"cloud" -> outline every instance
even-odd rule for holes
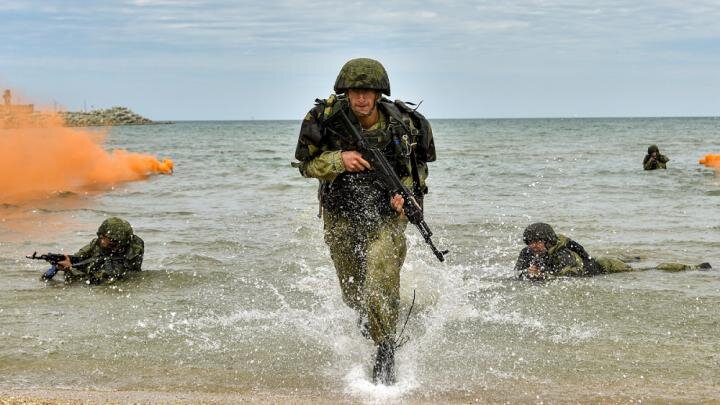
[[[630,42],[654,41],[669,36],[706,37],[719,31],[720,8],[711,1],[672,2],[668,1],[641,1],[632,3],[610,0],[599,0],[588,6],[569,1],[513,0],[500,3],[467,1],[386,2],[382,7],[371,1],[340,2],[323,0],[310,2],[287,0],[273,2],[140,0],[95,3],[75,0],[67,2],[62,8],[39,1],[28,1],[22,6],[5,6],[0,12],[13,14],[0,30],[6,38],[22,41],[28,23],[41,32],[33,37],[39,41],[44,39],[50,44],[75,42],[92,49],[123,48],[134,54],[161,52],[163,46],[169,46],[171,51],[205,51],[209,54],[219,51],[264,52],[285,52],[297,49],[319,52],[328,47],[357,47],[372,46],[391,49],[443,48],[450,38],[455,47],[475,49],[480,42],[511,43],[514,48],[535,48],[544,44],[567,43],[569,38],[576,38],[586,43],[576,43],[577,48],[621,47]]]
[[[228,79],[254,81],[277,76],[318,83],[320,77],[333,76],[344,61],[357,56],[378,57],[392,69],[391,75],[413,75],[421,83],[425,78],[494,77],[500,81],[525,76],[526,82],[549,76],[560,77],[582,71],[589,77],[621,74],[629,69],[649,73],[668,71],[677,59],[712,78],[712,61],[718,61],[716,39],[720,37],[720,10],[716,0],[654,1],[597,0],[589,3],[566,0],[448,1],[443,0],[375,2],[358,0],[348,2],[283,0],[268,2],[216,0],[207,1],[135,0],[93,2],[67,0],[59,4],[38,0],[0,3],[0,72],[34,82],[39,77],[58,73],[81,76],[75,83],[110,72],[117,77],[134,77],[137,81],[168,78],[202,77],[219,82]]]

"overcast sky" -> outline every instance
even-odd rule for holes
[[[0,88],[12,88],[24,101],[75,110],[122,105],[152,119],[301,119],[317,97],[327,98],[341,65],[350,58],[369,57],[380,60],[389,72],[393,97],[423,103],[421,111],[430,118],[552,117],[599,116],[720,116],[720,0],[632,1],[507,0],[503,1],[333,1],[319,0],[211,1],[147,0],[79,1],[0,0]]]

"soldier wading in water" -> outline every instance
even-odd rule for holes
[[[408,220],[403,214],[404,199],[398,194],[393,195],[378,179],[371,166],[356,149],[357,143],[344,127],[334,125],[333,115],[343,110],[356,127],[360,128],[368,144],[381,150],[402,182],[411,190],[418,202],[426,192],[427,162],[435,161],[435,149],[430,125],[424,117],[401,101],[393,102],[381,95],[390,96],[390,83],[384,67],[376,60],[361,58],[349,60],[342,68],[334,85],[335,94],[324,100],[318,99],[303,121],[295,154],[300,163],[296,164],[303,176],[320,179],[320,199],[325,241],[329,248],[340,285],[344,302],[358,313],[358,323],[364,335],[372,339],[377,347],[373,362],[373,379],[375,383],[391,384],[395,382],[394,356],[397,345],[396,335],[399,307],[400,271],[406,256],[406,241],[404,233]]]
[[[644,170],[667,169],[667,164],[670,160],[666,155],[661,154],[657,145],[651,145],[648,149],[647,154],[643,160],[643,164]]]

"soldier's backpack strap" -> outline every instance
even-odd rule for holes
[[[584,248],[584,247],[577,242],[573,240],[568,238],[568,243],[567,241],[566,247],[572,251],[580,256],[583,262],[583,267],[585,272],[589,275],[593,275],[600,274],[602,270],[597,261],[590,256]]]
[[[336,94],[331,94],[328,98],[323,100],[319,99],[315,100],[317,104],[322,106],[322,114],[319,115],[318,119],[318,123],[322,129],[320,133],[324,133],[324,123],[337,109],[342,107],[338,97]],[[318,202],[318,212],[317,217],[322,218],[324,209],[323,208],[323,198],[327,187],[331,184],[325,181],[318,179],[319,182],[317,194]]]
[[[419,175],[416,150],[418,140],[419,132],[412,119],[410,114],[415,112],[415,109],[411,108],[404,102],[400,100],[395,100],[394,103],[398,108],[401,114],[401,120],[407,131],[410,138],[409,143],[411,147],[410,159],[411,163],[411,175],[413,179],[413,191],[416,196],[422,200],[423,195],[427,193],[427,187],[422,187]]]
[[[340,109],[345,107],[348,104],[344,95],[331,94],[327,99],[316,99],[316,104],[322,106],[322,113],[319,118],[319,122],[321,126],[323,125],[325,120],[326,120]]]
[[[323,120],[327,119],[330,115],[331,116],[334,111],[334,106],[337,100],[337,96],[335,94],[331,94],[327,99],[323,101],[324,108],[323,111]]]

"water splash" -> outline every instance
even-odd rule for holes
[[[394,385],[389,386],[373,383],[367,372],[365,365],[356,365],[349,371],[345,377],[346,387],[346,393],[370,403],[385,403],[385,402],[399,399],[416,389],[418,385],[412,368],[404,367],[402,362],[398,362],[397,381]]]

